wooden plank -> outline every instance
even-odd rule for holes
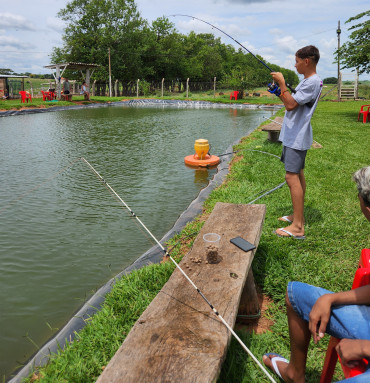
[[[217,378],[226,354],[231,335],[205,302],[177,268],[171,277],[134,326],[119,349],[97,381],[97,383],[118,383],[187,382],[214,382]],[[192,249],[183,259],[180,265],[197,286],[230,325],[234,326],[242,293],[255,251],[245,252],[230,244],[230,239],[236,236],[241,236],[257,246],[259,242],[266,209],[264,205],[242,205],[217,203],[212,213],[204,225],[195,241]],[[207,232],[214,232],[221,235],[219,254],[222,258],[221,262],[214,264],[206,264],[205,246],[202,237]],[[200,264],[194,263],[190,258],[203,260]]]

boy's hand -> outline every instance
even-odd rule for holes
[[[311,310],[309,317],[309,329],[313,337],[315,344],[322,338],[324,337],[326,329],[327,324],[330,318],[331,312],[331,305],[330,294],[325,294],[318,298]]]
[[[281,87],[284,83],[285,85],[285,80],[283,74],[280,72],[272,72],[270,73],[274,81],[278,83],[280,86]]]
[[[351,368],[352,368],[358,365],[360,360],[369,356],[366,351],[369,347],[370,341],[365,340],[351,339],[342,339],[336,347],[336,350],[339,355],[341,359],[343,364]]]

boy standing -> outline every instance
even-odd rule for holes
[[[304,78],[299,84],[296,89],[296,93],[290,94],[286,86],[284,76],[279,72],[272,72],[271,74],[274,81],[278,83],[281,89],[280,98],[284,104],[286,111],[279,139],[283,145],[283,149],[281,160],[285,166],[286,174],[285,178],[290,191],[293,208],[293,214],[279,218],[279,220],[291,223],[288,227],[277,229],[275,233],[281,237],[292,237],[296,239],[305,239],[304,232],[304,198],[306,187],[304,172],[305,159],[307,151],[313,143],[312,133],[311,118],[317,105],[322,88],[322,82],[316,71],[316,66],[319,60],[320,56],[319,50],[314,46],[310,45],[297,50],[295,59],[296,63],[295,66],[299,74],[303,74]]]

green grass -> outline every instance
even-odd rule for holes
[[[254,278],[263,292],[273,300],[267,314],[274,322],[271,330],[261,335],[238,332],[252,352],[261,360],[263,353],[275,351],[289,358],[289,338],[284,303],[286,284],[291,280],[297,280],[321,286],[334,291],[350,289],[361,249],[369,245],[368,223],[360,211],[355,183],[350,178],[357,169],[368,165],[368,125],[356,121],[361,102],[320,102],[313,118],[314,139],[324,146],[320,149],[311,149],[308,153],[306,164],[307,191],[305,204],[306,234],[307,239],[303,241],[279,238],[271,233],[280,225],[276,218],[291,212],[289,190],[286,186],[257,201],[267,205],[267,211],[261,239],[253,263]],[[53,356],[50,363],[41,370],[42,382],[93,382],[112,357],[137,319],[169,277],[173,269],[172,264],[147,266],[119,280],[105,301],[103,309],[87,321],[87,325],[77,336],[77,340]],[[205,215],[211,211],[216,202],[248,203],[261,191],[272,188],[284,180],[283,166],[277,158],[250,150],[260,150],[280,155],[281,146],[267,141],[267,134],[258,129],[234,148],[239,150],[225,183],[211,193],[204,205]],[[219,378],[219,383],[268,382],[263,374],[233,338]],[[327,343],[327,337],[318,345],[311,345],[307,365],[307,382],[318,382],[322,367]],[[173,255],[178,257],[187,252],[195,235],[202,227],[202,219],[197,219],[189,224],[182,232],[170,241],[169,248],[183,239],[183,246],[176,246]],[[340,380],[341,374],[337,370],[336,378]]]

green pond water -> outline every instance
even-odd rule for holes
[[[271,117],[273,111],[234,109],[112,106],[102,108],[74,110],[0,118],[0,304],[0,377],[7,377],[23,363],[63,326],[94,292],[135,260],[154,244],[85,164],[78,159],[66,172],[57,173],[79,157],[85,157],[125,201],[159,240],[170,229],[176,220],[213,176],[217,170],[195,170],[184,166],[183,157],[193,153],[194,139],[205,138],[210,141],[212,154],[223,154],[228,146],[249,133],[261,123],[262,116]]]

